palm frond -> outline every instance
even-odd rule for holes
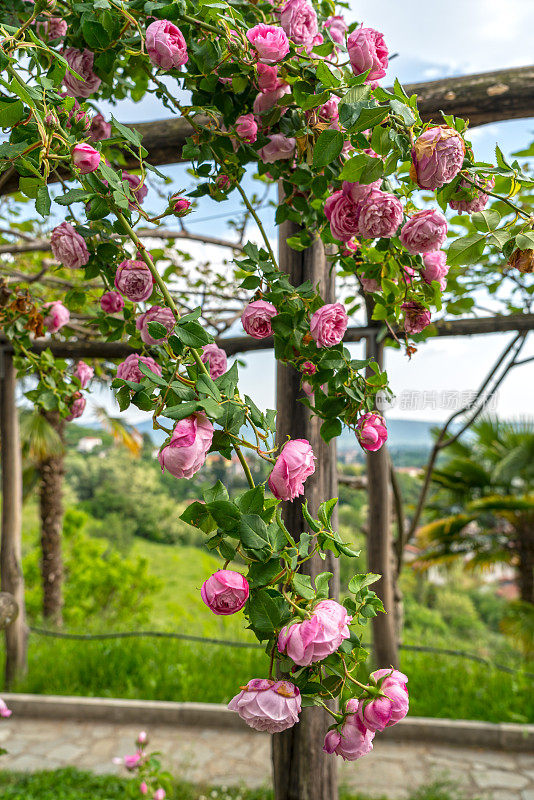
[[[94,409],[104,429],[112,435],[115,444],[125,447],[135,458],[139,458],[142,450],[143,438],[141,433],[133,426],[116,417],[109,415],[105,408],[97,405]]]
[[[38,464],[49,458],[62,455],[64,451],[64,446],[61,437],[58,432],[42,414],[35,410],[21,413],[20,422],[20,432],[23,457],[33,464]]]

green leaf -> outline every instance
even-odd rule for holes
[[[203,498],[206,503],[210,503],[217,500],[229,500],[229,495],[227,490],[223,483],[219,479],[214,486],[208,488],[203,491]]]
[[[352,594],[358,594],[363,588],[372,584],[379,580],[381,577],[381,575],[372,573],[366,574],[358,574],[354,576],[350,581],[348,586],[349,590]]]
[[[253,593],[249,606],[249,612],[251,625],[254,630],[260,633],[270,634],[280,629],[283,625],[290,617],[288,606],[282,594],[274,589],[265,588]]]
[[[340,420],[336,418],[325,420],[321,426],[320,432],[322,437],[324,441],[328,443],[331,439],[340,435],[342,431],[342,424]]]
[[[152,383],[163,387],[167,387],[167,383],[162,377],[158,375],[149,368],[144,362],[139,359],[138,363],[138,367],[142,374],[149,378]]]
[[[272,547],[267,526],[261,517],[256,514],[244,514],[239,523],[239,535],[244,548],[262,560],[267,556],[272,555]]]
[[[124,125],[116,120],[112,114],[111,119],[113,129],[122,137],[132,144],[137,148],[141,145],[142,137],[137,131],[131,128]]]
[[[321,133],[316,142],[313,154],[313,166],[316,168],[321,168],[326,166],[333,162],[341,153],[344,143],[344,134],[340,131],[327,129]]]
[[[318,65],[316,74],[318,79],[324,85],[331,88],[337,88],[341,83],[341,79],[339,75],[334,74],[332,70],[327,66],[325,62],[321,61]]]
[[[0,127],[5,128],[11,128],[22,119],[24,112],[24,105],[19,99],[12,102],[4,102],[0,103]]]
[[[261,485],[247,491],[236,499],[236,503],[239,509],[245,514],[259,514],[263,511],[264,505],[264,487]]]
[[[534,249],[534,231],[526,231],[519,234],[515,237],[516,246],[521,250]]]
[[[239,509],[231,502],[224,500],[216,500],[207,504],[208,510],[217,523],[220,528],[225,531],[235,533],[238,528],[241,516]]]
[[[323,523],[325,527],[330,527],[331,520],[333,513],[335,507],[337,503],[337,498],[333,498],[320,504],[318,511],[318,516],[319,520]]]
[[[499,225],[501,218],[499,212],[494,209],[486,209],[471,215],[471,221],[476,229],[483,232],[494,231]]]
[[[447,263],[451,266],[456,266],[475,263],[479,259],[483,252],[485,244],[485,236],[478,234],[472,234],[452,241],[447,253]]]
[[[197,349],[213,341],[213,337],[204,330],[201,325],[196,322],[179,323],[175,332],[184,345]]]
[[[318,597],[327,598],[329,594],[329,583],[331,576],[332,578],[333,573],[329,572],[322,572],[317,575],[314,580],[316,591]]]
[[[36,210],[43,218],[48,216],[50,212],[51,204],[51,199],[49,193],[47,185],[38,187],[35,205]]]
[[[55,202],[60,205],[66,206],[72,203],[89,201],[93,196],[93,194],[84,189],[70,189],[61,196],[55,198]]]
[[[275,558],[263,563],[259,562],[254,562],[250,565],[247,577],[250,587],[255,587],[264,586],[271,583],[273,579],[281,572],[281,566],[279,558]]]
[[[39,187],[42,187],[43,183],[42,179],[34,177],[20,177],[19,182],[19,190],[28,197],[32,199],[36,199]]]
[[[293,589],[303,598],[307,600],[311,600],[315,598],[315,590],[312,585],[311,577],[308,575],[300,573],[295,573],[292,580]]]
[[[221,394],[215,383],[210,376],[203,373],[201,373],[197,380],[196,388],[199,394],[205,394],[218,402],[222,400]]]
[[[176,405],[164,409],[163,414],[167,418],[175,420],[180,420],[189,416],[199,409],[199,405],[198,401],[186,401]]]
[[[180,516],[180,519],[187,523],[208,533],[216,529],[217,525],[211,516],[205,504],[196,501],[191,503]]]

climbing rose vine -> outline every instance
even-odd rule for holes
[[[105,340],[127,338],[136,351],[118,365],[112,385],[122,412],[132,405],[152,414],[155,428],[167,433],[158,457],[162,469],[179,479],[189,479],[202,469],[208,453],[237,454],[250,488],[232,498],[220,481],[181,515],[223,559],[224,567],[206,578],[200,596],[214,614],[242,613],[270,657],[269,673],[251,677],[229,704],[251,727],[275,733],[296,724],[303,706],[325,706],[334,719],[323,749],[352,761],[369,752],[376,732],[401,720],[408,711],[407,677],[385,664],[363,684],[354,675],[366,657],[357,628],[384,609],[370,586],[380,576],[356,574],[342,604],[329,597],[329,571],[310,578],[300,570],[314,555],[356,556],[331,525],[336,500],[327,498],[315,509],[303,508],[307,531],[288,531],[281,516],[283,502],[299,502],[309,478],[322,469],[308,440],[294,439],[275,447],[276,415],[240,393],[238,364],[228,367],[226,353],[200,322],[201,307],[181,316],[157,255],[147,250],[138,227],[195,213],[194,200],[207,195],[219,203],[236,193],[258,227],[262,244],[247,243],[235,263],[241,289],[250,294],[241,318],[244,332],[255,339],[273,338],[275,357],[302,374],[303,404],[322,421],[321,434],[327,442],[347,426],[365,451],[376,452],[387,440],[386,422],[376,409],[376,394],[388,394],[387,377],[372,359],[354,360],[343,342],[350,316],[343,302],[326,303],[310,280],[294,287],[274,253],[258,213],[242,185],[250,164],[262,182],[279,182],[280,196],[275,222],[296,224],[287,244],[299,252],[321,238],[334,271],[351,278],[364,294],[372,320],[413,351],[409,338],[430,328],[434,309],[439,310],[449,268],[474,261],[490,245],[524,273],[532,269],[532,220],[521,212],[501,225],[501,214],[486,208],[497,184],[510,208],[517,187],[530,181],[496,149],[496,166],[475,161],[466,121],[448,116],[423,124],[414,98],[396,81],[391,89],[381,87],[388,65],[388,45],[380,31],[347,22],[330,0],[313,5],[305,0],[199,3],[188,0],[94,0],[13,0],[0,26],[0,118],[7,139],[0,146],[0,183],[13,181],[45,221],[52,214],[51,252],[61,266],[84,277],[79,290],[45,300],[37,287],[22,283],[11,288],[0,309],[3,331],[14,343],[20,375],[37,375],[37,385],[26,393],[36,405],[71,419],[82,416],[93,371],[82,361],[73,370],[46,350],[38,356],[31,348],[34,336],[76,336],[69,311],[82,309]],[[99,100],[139,99],[151,93],[191,130],[181,153],[197,179],[194,191],[172,193],[162,214],[154,215],[144,208],[152,166],[139,132],[98,111]],[[142,740],[125,765],[143,777],[139,790],[161,800],[166,794],[149,769]],[[455,241],[446,255],[442,248],[448,236],[447,206],[471,215],[478,233]],[[255,484],[249,462],[250,454],[268,465],[267,483]]]

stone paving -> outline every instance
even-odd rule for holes
[[[387,796],[391,800],[401,800],[417,786],[441,779],[449,779],[461,789],[466,798],[481,798],[489,800],[534,800],[534,754],[419,743],[386,741],[377,736],[374,751],[354,764],[340,762],[342,784],[373,797]],[[20,771],[30,771],[71,766],[99,773],[116,773],[122,771],[112,763],[112,758],[134,752],[133,744],[140,726],[21,718],[13,717],[0,723],[0,745],[9,751],[1,758],[0,767]],[[165,767],[175,775],[199,784],[261,786],[270,783],[270,736],[252,731],[222,730],[157,725],[149,727],[151,749],[162,751]]]

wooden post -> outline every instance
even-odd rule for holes
[[[367,543],[368,570],[382,576],[380,580],[372,587],[381,599],[387,614],[380,613],[372,619],[374,661],[379,668],[398,667],[398,645],[395,622],[395,607],[394,576],[389,467],[390,462],[387,447],[383,446],[379,451],[367,454],[368,510]],[[376,336],[370,336],[367,340],[367,357],[373,357],[382,369],[384,362],[384,344],[377,342]]]
[[[275,800],[337,800],[337,774],[335,757],[322,751],[326,731],[331,723],[331,717],[320,708],[307,708],[302,710],[299,724],[273,737],[272,744]],[[308,438],[317,457],[315,473],[305,483],[305,495],[312,513],[316,513],[319,503],[337,495],[337,479],[335,442],[327,446],[319,435],[320,420],[312,417],[308,411],[297,399],[303,396],[300,387],[301,376],[293,368],[277,364],[277,421],[278,443],[282,444],[288,438]],[[287,246],[286,239],[299,229],[289,221],[280,227],[279,260],[282,268],[289,273],[292,284],[296,286],[309,279],[315,284],[319,283],[322,296],[328,302],[333,301],[334,283],[330,276],[322,242],[318,241],[304,252],[296,252]],[[302,514],[302,501],[298,499],[284,504],[283,517],[288,528],[296,538],[307,527]],[[338,575],[336,559],[330,556],[325,562],[317,557],[306,563],[306,572],[313,576],[325,570],[333,572],[330,586],[332,595],[338,594]]]
[[[8,689],[15,679],[25,673],[27,668],[27,631],[25,615],[24,584],[21,563],[22,503],[22,478],[21,455],[18,414],[15,395],[16,383],[16,375],[12,356],[0,349],[0,427],[2,506],[0,553],[0,579],[2,591],[12,595],[18,607],[18,615],[5,630],[6,656],[5,669],[5,684]]]
[[[63,508],[62,497],[64,470],[64,451],[45,457],[39,465],[40,485],[41,554],[41,570],[43,593],[43,617],[58,627],[62,626],[63,589],[62,533],[63,527]],[[48,423],[56,432],[63,445],[65,422],[57,411],[43,412],[42,415]]]

